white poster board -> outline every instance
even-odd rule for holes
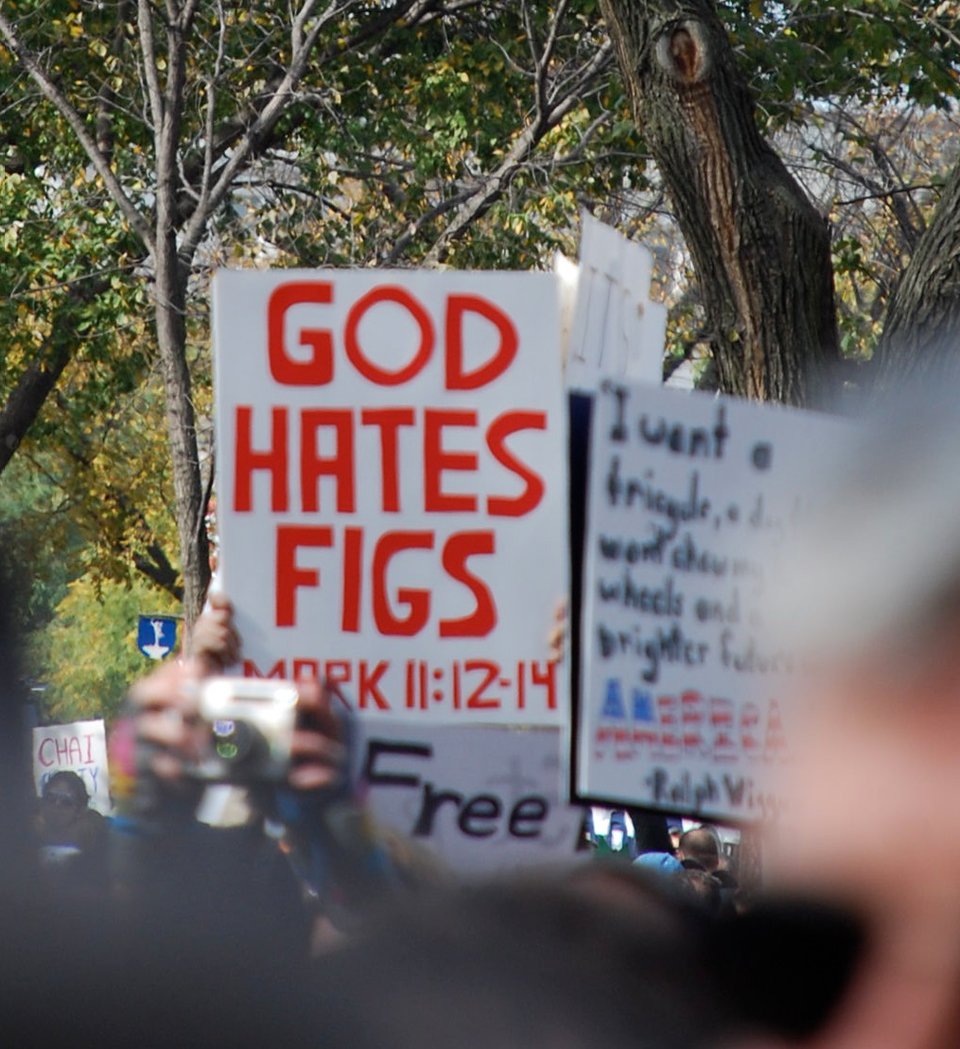
[[[778,801],[767,785],[768,771],[787,756],[789,731],[778,696],[789,665],[788,653],[766,649],[759,618],[765,579],[765,556],[773,552],[801,508],[811,465],[829,458],[849,432],[848,424],[820,415],[728,398],[610,382],[600,386],[592,418],[581,642],[581,699],[576,735],[576,793],[580,798],[630,804],[667,812],[742,821],[774,815]]]
[[[222,588],[235,603],[247,675],[283,677],[322,676],[339,683],[363,716],[401,716],[431,722],[563,724],[569,704],[564,674],[547,660],[552,611],[567,589],[566,425],[559,360],[557,287],[552,274],[285,270],[219,272],[213,298],[218,466],[218,518]]]
[[[419,724],[391,719],[366,720],[362,726],[357,773],[374,820],[439,860],[442,867],[464,876],[480,877],[531,866],[573,862],[584,810],[566,803],[564,734],[557,728],[521,728]]]
[[[569,321],[564,330],[569,345],[565,380],[570,389],[582,392],[594,390],[602,377],[620,377],[629,381],[661,382],[668,307],[649,298],[654,259],[649,250],[584,212],[581,218],[581,236],[576,280],[569,278],[573,300]]]
[[[79,775],[83,780],[90,796],[90,807],[107,816],[113,810],[110,796],[105,723],[100,719],[64,724],[37,727],[32,730],[32,764],[36,792],[39,797],[47,780],[57,772],[70,771]]]

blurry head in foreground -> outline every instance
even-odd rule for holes
[[[423,1046],[513,1049],[535,1046],[586,1049],[594,1046],[669,1049],[726,1044],[736,1027],[705,963],[697,927],[686,912],[669,904],[646,880],[621,863],[618,871],[600,862],[570,882],[531,880],[517,884],[493,884],[432,895],[375,927],[353,945],[327,956],[319,968],[316,1028],[325,1032],[323,1044],[331,1049],[419,1049]]]
[[[796,679],[792,731],[793,760],[783,781],[787,809],[765,854],[765,869],[772,886],[813,890],[861,910],[870,926],[872,949],[829,1045],[944,1046],[960,1044],[960,821],[954,799],[960,795],[960,446],[960,407],[956,399],[914,390],[862,421],[849,450],[833,468],[825,497],[813,513],[773,593],[773,617],[808,668]]]
[[[0,800],[0,845],[3,851],[3,860],[0,864],[0,892],[14,893],[31,884],[33,876],[32,843],[28,832],[33,790],[30,755],[25,716],[27,690],[22,677],[22,648],[21,625],[18,619],[27,604],[26,573],[10,554],[17,549],[15,528],[4,524],[0,528]]]

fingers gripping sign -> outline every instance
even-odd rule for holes
[[[239,660],[241,643],[233,621],[233,606],[227,597],[214,594],[192,633],[191,655],[186,661],[167,665],[133,685],[129,699],[137,746],[139,771],[184,794],[197,793],[202,782],[235,782],[253,786],[267,782],[282,783],[297,791],[332,789],[342,785],[348,766],[344,726],[345,702],[332,685],[311,680],[288,682],[217,677]]]

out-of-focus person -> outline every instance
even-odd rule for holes
[[[352,943],[322,959],[316,972],[315,1023],[325,1049],[490,1049],[591,1049],[598,1045],[614,1049],[735,1049],[753,1029],[724,998],[720,984],[705,962],[699,911],[683,909],[661,880],[613,859],[584,865],[570,879],[540,876],[461,887],[430,894],[383,916]]]
[[[681,835],[677,847],[677,857],[685,868],[713,874],[718,870],[720,863],[720,849],[717,836],[710,828],[701,826],[688,830]]]
[[[834,472],[827,497],[814,510],[772,593],[771,623],[796,647],[803,669],[792,683],[791,758],[781,781],[786,811],[768,833],[764,854],[765,881],[770,889],[820,894],[864,916],[869,947],[834,1022],[811,1044],[820,1049],[947,1049],[960,1045],[960,828],[955,801],[960,794],[960,408],[955,397],[914,390],[864,422],[851,452]]]
[[[307,950],[332,943],[357,922],[370,899],[391,891],[398,881],[387,845],[377,838],[363,808],[356,801],[349,775],[351,723],[342,699],[328,684],[310,679],[289,683],[296,695],[295,720],[289,744],[289,760],[280,778],[225,777],[245,798],[239,822],[230,826],[211,826],[198,818],[211,781],[198,772],[211,746],[212,725],[202,716],[200,698],[204,685],[238,661],[241,643],[234,626],[232,606],[226,596],[214,593],[193,631],[188,658],[168,664],[132,686],[124,718],[111,737],[111,761],[121,817],[128,832],[115,849],[117,879],[127,897],[141,900],[156,910],[207,909],[212,923],[248,931],[274,944],[271,950]]]
[[[89,793],[83,780],[75,771],[61,770],[51,775],[42,786],[34,827],[41,866],[46,876],[61,889],[73,893],[105,893],[109,890],[108,857],[109,828],[107,820],[97,811],[89,807]]]

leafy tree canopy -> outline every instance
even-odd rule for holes
[[[199,429],[199,458],[210,463],[207,279],[215,265],[530,267],[546,265],[554,249],[574,250],[578,209],[586,207],[655,247],[663,292],[674,305],[668,349],[681,358],[703,344],[703,316],[689,258],[671,220],[670,205],[633,118],[595,0],[389,0],[332,0],[292,28],[288,7],[177,2],[183,31],[173,32],[162,7],[144,0],[3,0],[0,14],[0,319],[5,335],[0,368],[0,404],[38,403],[29,433],[0,478],[0,516],[23,519],[23,546],[36,568],[35,619],[39,623],[67,584],[130,595],[138,573],[175,595],[180,587],[171,460],[162,439],[170,396],[163,386],[155,326],[158,201],[173,186],[172,229],[188,274],[183,347]],[[960,49],[958,3],[857,0],[844,4],[721,0],[716,5],[759,107],[763,127],[832,224],[842,348],[850,355],[870,356],[891,289],[927,222],[953,158]],[[179,98],[172,168],[162,168],[159,119],[169,98]],[[283,98],[277,94],[305,39],[311,42],[298,80]],[[200,224],[194,222],[227,170],[226,190]],[[683,2],[656,4],[664,19],[683,17]],[[282,102],[272,124],[263,116],[278,99]],[[65,648],[45,643],[46,659]]]

